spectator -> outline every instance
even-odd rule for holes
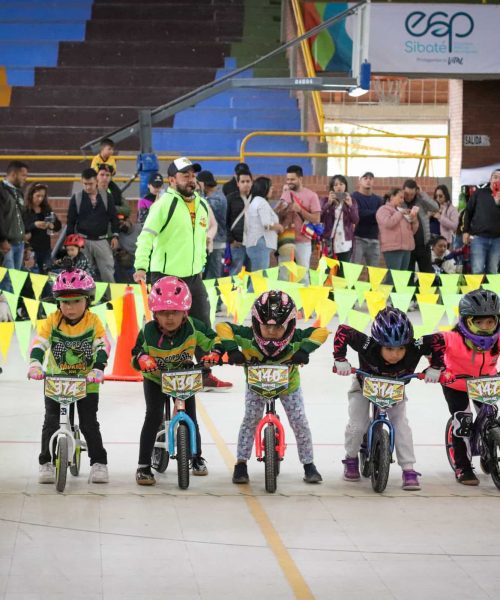
[[[164,180],[161,174],[157,172],[152,174],[149,179],[148,188],[148,192],[144,197],[139,200],[137,208],[138,212],[138,221],[140,224],[144,224],[152,204],[160,197],[163,191]]]
[[[101,139],[99,153],[94,157],[91,163],[91,168],[97,173],[101,165],[105,164],[111,167],[111,176],[115,175],[117,170],[116,166],[116,162],[114,157],[115,145],[112,139],[108,138]]]
[[[47,272],[51,264],[51,237],[54,232],[60,231],[61,227],[61,223],[53,211],[48,201],[48,186],[42,183],[33,183],[28,189],[26,196],[26,204],[23,216],[26,233],[29,237],[29,243],[34,252],[34,256],[39,273],[43,274]]]
[[[397,270],[407,270],[410,262],[411,253],[415,247],[414,235],[419,227],[418,215],[419,207],[415,205],[411,210],[403,209],[404,196],[402,188],[394,188],[384,196],[385,204],[377,210],[376,217],[379,229],[380,247],[384,257],[387,268]]]
[[[119,225],[119,247],[115,252],[115,278],[117,283],[134,283],[133,275],[134,271],[135,250],[138,236],[142,228],[140,223],[132,223],[130,216],[130,208],[126,205],[122,206],[116,208]]]
[[[223,273],[223,265],[227,234],[226,227],[227,202],[226,198],[218,186],[213,174],[209,171],[203,170],[198,173],[197,178],[202,195],[207,201],[214,214],[217,224],[217,232],[213,240],[212,249],[208,254],[204,272],[204,279],[212,279],[222,277]]]
[[[269,204],[269,200],[272,196],[274,190],[270,179],[266,177],[259,177],[254,181],[251,191],[251,201],[248,209],[245,239],[246,250],[249,258],[251,271],[258,271],[269,267],[270,259],[270,252],[277,249],[277,234],[282,232],[283,228],[279,223],[279,218]]]
[[[368,266],[379,266],[380,256],[379,231],[376,216],[378,209],[383,205],[383,201],[381,197],[373,193],[374,173],[367,171],[359,178],[359,187],[358,191],[353,192],[352,197],[357,204],[359,217],[359,221],[356,227],[354,239],[354,246],[352,254],[352,262],[359,264],[365,264]]]
[[[85,240],[80,234],[70,234],[65,239],[63,245],[66,254],[54,262],[53,266],[61,270],[78,269],[85,271],[94,279],[95,273],[90,262],[83,252],[83,248],[85,247]]]
[[[201,172],[201,166],[185,157],[178,157],[168,167],[169,188],[152,206],[137,241],[134,266],[136,270],[134,277],[135,282],[145,281],[147,272],[150,272],[151,280],[155,282],[164,275],[172,275],[182,278],[189,287],[193,301],[189,315],[202,321],[206,326],[210,327],[210,307],[206,290],[201,275],[206,262],[207,230],[209,223],[209,210],[207,201],[196,192],[196,173]],[[232,384],[220,381],[210,371],[204,373],[204,387],[209,388],[231,388]]]
[[[287,190],[283,192],[280,202],[276,209],[282,223],[287,229],[289,222],[295,230],[294,254],[295,262],[309,270],[312,251],[311,240],[301,233],[303,224],[307,221],[317,225],[320,221],[321,205],[316,193],[303,186],[303,169],[297,165],[292,165],[287,168],[286,182]],[[286,257],[280,257],[280,261],[286,260]],[[308,281],[307,273],[304,282]]]
[[[434,200],[439,204],[439,211],[431,213],[430,222],[430,232],[432,237],[444,237],[448,244],[452,244],[454,236],[457,230],[459,219],[458,210],[453,206],[449,191],[446,185],[438,185],[434,192]]]
[[[222,190],[226,198],[231,194],[238,191],[237,180],[238,175],[244,174],[248,175],[251,174],[249,166],[245,163],[239,163],[235,166],[234,171],[235,175],[228,181],[223,185]]]
[[[328,256],[336,258],[341,261],[349,262],[352,254],[352,243],[355,227],[359,221],[359,217],[357,205],[348,192],[348,186],[346,178],[341,175],[336,175],[330,180],[328,197],[321,200],[321,221],[324,225],[324,229],[323,238]]]
[[[97,172],[97,183],[99,192],[110,194],[114,201],[115,207],[126,204],[125,200],[119,187],[112,179],[112,167],[108,164],[103,163],[99,166],[99,170]]]
[[[405,205],[409,212],[415,206],[419,207],[418,216],[420,226],[417,229],[415,235],[415,247],[411,255],[409,269],[415,272],[417,264],[420,272],[433,273],[430,245],[430,214],[436,213],[440,207],[437,201],[433,200],[423,191],[418,186],[417,182],[413,179],[407,179],[403,186]]]
[[[455,259],[455,253],[449,253],[448,246],[448,242],[446,238],[442,236],[440,236],[432,240],[431,247],[431,254],[432,264],[434,271],[437,275],[444,274],[452,274],[460,272]]]
[[[5,178],[0,184],[0,251],[3,255],[3,267],[20,270],[23,263],[25,232],[23,217],[24,199],[22,190],[28,175],[28,167],[25,163],[18,161],[13,161],[8,164]]]
[[[246,262],[247,257],[246,250],[243,240],[246,223],[246,216],[251,199],[250,193],[253,181],[251,173],[240,173],[236,176],[236,180],[238,189],[227,197],[227,240],[230,244],[231,250],[231,256],[230,275],[235,275],[239,273]]]
[[[82,173],[82,179],[83,191],[73,194],[69,204],[67,220],[67,234],[78,233],[85,239],[85,246],[84,251],[92,266],[96,265],[99,271],[101,281],[114,283],[114,260],[112,250],[116,250],[119,246],[118,239],[119,231],[116,210],[111,194],[99,191],[97,187],[97,173],[92,169],[85,169]],[[111,230],[111,242],[107,241],[110,237],[108,230]]]
[[[472,195],[467,204],[464,215],[463,241],[466,245],[470,243],[471,253],[472,272],[476,274],[498,274],[500,259],[500,168],[492,172],[489,185],[479,189]]]

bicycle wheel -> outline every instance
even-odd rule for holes
[[[68,442],[66,436],[61,437],[58,443],[58,447],[56,459],[56,488],[58,492],[63,492],[65,488],[67,475],[68,459]]]
[[[447,422],[445,429],[445,448],[449,464],[455,473],[455,452],[453,446],[453,419],[454,418],[450,417]]]
[[[168,451],[164,448],[154,448],[152,455],[152,466],[157,472],[161,473],[165,472],[168,466],[169,462],[169,455]],[[158,437],[158,442],[165,443],[165,434],[163,434]]]
[[[78,476],[80,471],[81,459],[81,448],[79,443],[81,439],[81,435],[79,429],[74,430],[74,436],[76,444],[75,445],[75,449],[72,462],[70,466],[70,473],[74,476]]]
[[[372,442],[371,463],[371,477],[372,487],[375,492],[380,493],[385,490],[387,483],[389,474],[391,458],[389,434],[385,428],[378,426],[374,433]]]
[[[276,448],[276,431],[274,425],[267,425],[264,431],[264,444],[265,480],[265,488],[268,493],[275,493],[277,486],[277,464],[278,462]]]
[[[500,489],[500,427],[492,427],[487,434],[487,441],[489,453],[489,468],[491,477],[496,487]]]
[[[178,482],[179,489],[187,489],[189,485],[189,432],[186,424],[181,422],[178,426],[177,431],[177,454],[176,456],[177,460]]]
[[[367,436],[365,433],[359,454],[360,468],[361,475],[366,478],[370,477],[371,473],[371,464],[368,459],[367,444]]]

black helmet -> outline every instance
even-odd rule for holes
[[[478,289],[464,295],[459,302],[459,313],[461,317],[466,316],[471,316],[475,317],[484,316],[500,316],[500,300],[498,295],[491,291],[483,289]]]
[[[255,338],[260,349],[268,356],[273,357],[281,353],[291,340],[295,331],[296,325],[296,307],[291,297],[286,293],[276,290],[272,290],[262,294],[256,299],[252,308],[252,326]],[[286,326],[285,335],[279,340],[268,340],[262,336],[261,327],[262,324],[267,325],[282,325]]]
[[[377,314],[372,325],[371,332],[371,336],[376,342],[382,346],[391,347],[399,347],[408,345],[412,341],[414,334],[412,324],[405,313],[396,308],[390,307],[386,307]]]

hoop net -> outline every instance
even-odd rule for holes
[[[373,85],[373,89],[377,97],[380,104],[389,105],[397,105],[401,103],[402,96],[407,84],[407,79],[400,77],[378,76],[373,76],[372,79]]]

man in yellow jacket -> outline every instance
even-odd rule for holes
[[[196,174],[201,170],[201,166],[185,157],[179,157],[168,166],[169,188],[151,207],[137,242],[134,267],[136,271],[134,277],[135,282],[146,281],[146,273],[150,272],[152,282],[166,275],[177,276],[185,281],[192,293],[192,306],[190,314],[210,327],[210,307],[206,290],[202,280],[202,272],[206,262],[207,233],[210,219],[207,201],[196,192]],[[220,381],[211,373],[207,373],[204,382],[205,388],[232,388],[232,384]]]

